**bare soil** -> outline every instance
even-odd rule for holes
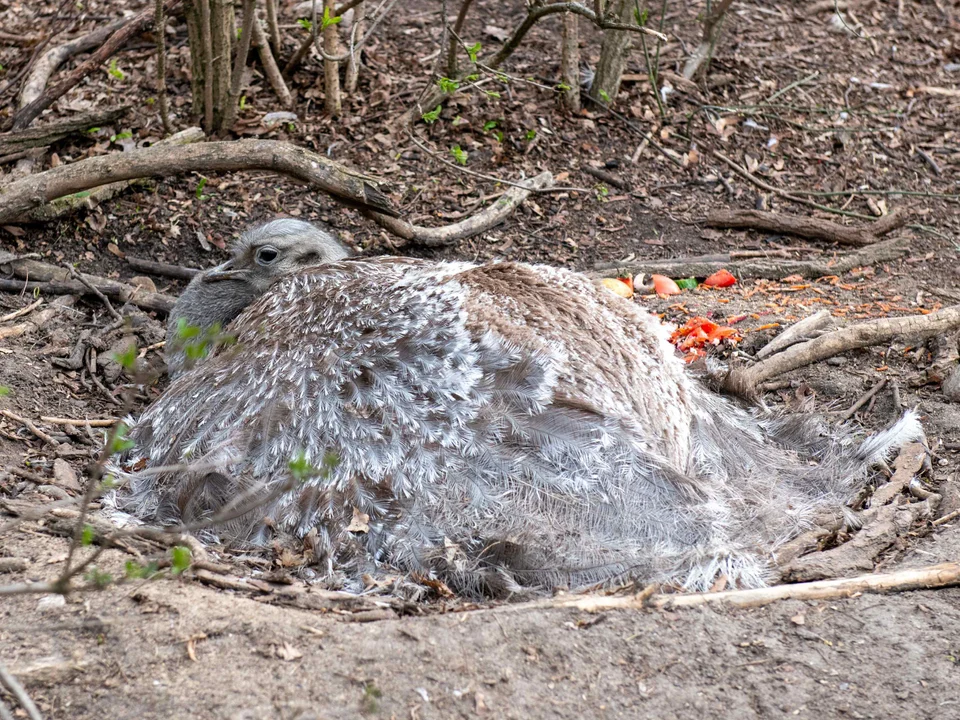
[[[711,151],[718,150],[777,188],[854,194],[810,199],[864,217],[899,207],[911,208],[910,255],[899,261],[814,280],[743,281],[734,288],[635,299],[674,323],[702,314],[743,331],[742,344],[718,352],[733,362],[743,361],[789,323],[825,306],[840,320],[926,312],[960,301],[960,97],[960,8],[954,3],[852,1],[845,19],[862,38],[830,23],[831,11],[793,3],[735,3],[705,81],[686,85],[675,76],[699,39],[698,4],[668,3],[664,27],[671,39],[660,53],[661,80],[671,85],[663,118],[654,102],[642,51],[635,47],[614,115],[596,106],[572,117],[558,109],[553,92],[515,79],[492,97],[473,90],[449,99],[439,121],[415,129],[427,153],[395,124],[427,82],[439,31],[438,2],[402,2],[365,53],[359,94],[347,101],[341,123],[323,115],[320,67],[314,59],[293,75],[298,122],[269,129],[260,121],[277,103],[258,69],[240,118],[241,135],[291,140],[379,177],[407,219],[424,225],[456,221],[491,201],[503,188],[449,167],[453,144],[468,152],[468,169],[511,180],[549,169],[571,190],[533,196],[510,221],[487,234],[438,250],[404,247],[350,209],[284,179],[256,172],[206,178],[195,174],[138,185],[94,210],[47,224],[0,228],[0,248],[126,280],[135,275],[124,255],[202,267],[223,261],[226,244],[253,221],[283,213],[328,224],[358,251],[474,260],[513,259],[590,269],[595,262],[786,248],[792,257],[830,257],[846,249],[787,237],[706,229],[702,219],[712,207],[758,207],[845,222],[865,222],[791,203],[733,174]],[[220,556],[238,574],[260,579],[259,589],[229,590],[202,583],[195,574],[127,583],[67,597],[15,596],[0,601],[0,661],[22,681],[46,718],[400,718],[503,717],[960,718],[960,589],[821,602],[788,602],[753,610],[699,610],[588,613],[472,606],[450,599],[363,614],[344,608],[290,607],[279,588],[304,585],[303,573],[274,556],[259,560]],[[959,508],[960,406],[945,400],[933,365],[957,340],[943,337],[921,346],[907,338],[902,343],[855,352],[791,374],[764,402],[842,411],[883,377],[899,388],[900,407],[887,389],[854,418],[868,427],[883,426],[909,406],[918,408],[934,453],[932,486],[944,496],[940,514]],[[61,455],[80,477],[101,439],[40,421],[41,416],[104,417],[117,414],[124,377],[97,387],[88,370],[58,366],[86,329],[97,333],[112,320],[96,300],[64,304],[43,328],[0,342],[0,407],[30,419],[61,442]],[[39,160],[37,170],[161,138],[155,103],[153,40],[146,34],[117,56],[116,72],[93,73],[37,123],[95,107],[132,104],[123,121],[56,144]],[[0,417],[0,464],[41,475],[45,486],[0,471],[0,524],[17,512],[78,493],[52,471],[58,453],[15,420]],[[57,16],[57,3],[0,2],[0,29],[25,36],[58,26],[60,43],[143,3],[94,0]],[[49,519],[23,523],[0,539],[0,558],[26,558],[26,570],[0,574],[0,584],[54,579],[68,549],[60,524]],[[888,570],[960,559],[960,522],[933,527],[927,520],[880,556],[876,569]],[[559,19],[538,24],[504,70],[550,87],[559,81]],[[178,18],[168,33],[171,100],[178,129],[191,125],[185,26]],[[517,26],[522,5],[479,0],[465,28],[464,38],[493,48],[498,30]],[[31,49],[0,41],[0,88],[25,66]],[[118,577],[138,549],[106,551],[98,567]],[[137,315],[140,347],[162,340],[162,319]],[[288,2],[281,2],[288,57],[302,38]],[[580,168],[599,165],[623,179],[626,189],[603,185]],[[101,379],[118,332],[103,335],[93,367]],[[34,302],[28,294],[0,294],[0,316]],[[599,35],[582,25],[584,56],[596,61]],[[134,412],[162,392],[162,379],[139,395]],[[14,106],[9,93],[0,96],[0,121]],[[154,277],[159,289],[176,294],[179,283]],[[630,160],[649,131],[654,144]],[[14,179],[8,163],[0,185]],[[158,366],[156,350],[143,359]]]

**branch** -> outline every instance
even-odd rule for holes
[[[448,245],[468,237],[472,237],[487,231],[504,221],[532,192],[553,185],[553,176],[548,170],[516,186],[512,187],[495,202],[479,213],[457,223],[437,228],[431,228],[411,225],[405,221],[373,212],[366,213],[369,217],[386,229],[410,243],[430,247],[438,247]]]
[[[710,213],[706,219],[706,224],[711,227],[750,229],[834,242],[843,245],[862,246],[877,242],[879,236],[886,234],[904,225],[907,220],[907,214],[899,208],[893,212],[862,228],[853,228],[839,225],[830,221],[811,217],[802,217],[755,210],[718,210]]]
[[[791,371],[850,350],[888,343],[901,336],[921,338],[947,333],[960,327],[960,306],[953,306],[930,314],[872,320],[854,324],[825,334],[817,338],[791,347],[749,368],[738,368],[731,371],[723,384],[736,393],[750,394],[757,385],[777,375]]]
[[[60,121],[19,131],[0,134],[0,155],[6,155],[22,151],[30,148],[47,146],[73,134],[86,132],[91,128],[112,123],[129,112],[130,106],[124,106],[119,108],[81,113]]]
[[[832,316],[829,310],[823,309],[794,323],[768,343],[756,353],[756,357],[761,360],[766,357],[782,350],[796,343],[810,339],[811,335],[821,329],[830,322]]]
[[[642,273],[656,273],[674,277],[705,277],[721,269],[726,269],[739,278],[755,278],[780,279],[793,275],[810,278],[842,274],[856,268],[894,260],[908,253],[909,247],[906,239],[891,239],[827,260],[794,260],[774,261],[767,259],[735,260],[732,254],[721,256],[702,256],[698,257],[623,263],[611,262],[598,263],[590,274],[595,277],[608,277],[611,271],[629,272],[634,275]]]
[[[101,65],[121,48],[134,36],[140,33],[154,21],[154,8],[147,8],[116,32],[86,61],[65,76],[60,83],[51,88],[47,88],[41,95],[20,110],[14,118],[13,130],[23,130],[38,116],[58,99],[78,85],[83,78]],[[168,12],[179,4],[181,0],[165,0],[164,7]]]
[[[344,204],[365,208],[389,215],[397,214],[389,199],[363,176],[325,157],[285,142],[265,140],[241,140],[229,142],[214,142],[183,146],[165,146],[135,149],[124,153],[94,157],[54,168],[13,182],[0,190],[0,224],[21,222],[25,214],[44,203],[108,183],[150,177],[160,177],[191,172],[224,172],[244,170],[268,170],[293,177],[331,195]]]

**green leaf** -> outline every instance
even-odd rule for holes
[[[535,129],[532,129],[528,130],[525,136],[527,141],[532,141],[537,135],[537,130]]]
[[[610,101],[610,96],[605,90],[601,89],[599,91],[599,95],[602,100],[604,100],[604,102],[609,103]]]
[[[497,142],[502,143],[504,135],[502,131],[498,130],[494,133],[494,137],[496,138]]]
[[[466,49],[470,58],[471,62],[476,63],[478,55],[482,47],[481,43],[478,42]]]
[[[500,92],[486,90],[488,91],[484,91],[487,96],[490,97],[499,99],[501,96]]]
[[[452,155],[458,164],[463,165],[467,164],[468,153],[462,149],[459,145],[454,145],[450,150],[451,155]]]
[[[204,198],[203,191],[204,188],[207,183],[207,178],[202,177],[197,186],[195,192],[197,200],[201,200]]]
[[[649,15],[649,9],[645,8],[642,12],[638,9],[635,8],[634,13],[634,18],[638,26],[642,27],[646,26]]]
[[[313,25],[312,21],[306,18],[302,18],[297,20],[297,24],[304,29],[308,31],[312,31]]]
[[[190,324],[185,318],[182,317],[177,320],[176,334],[178,339],[185,340],[194,338],[200,335],[201,330],[199,326]]]
[[[695,289],[698,285],[696,278],[692,277],[689,278],[679,279],[675,281],[677,285],[680,289]]]
[[[89,524],[85,524],[82,529],[81,536],[81,546],[90,546],[93,542],[95,538],[95,531],[93,527]]]
[[[433,110],[422,114],[422,118],[427,124],[431,124],[439,119],[443,107],[439,105]]]
[[[437,82],[441,90],[445,94],[452,94],[459,88],[459,84],[457,81],[444,77],[440,77]]]
[[[121,452],[134,447],[135,443],[127,437],[128,428],[122,421],[116,425],[116,430],[109,448],[109,451],[111,455]]]
[[[325,7],[321,23],[321,31],[332,25],[340,23],[344,19],[340,16],[331,16],[330,9],[329,7]]]
[[[312,465],[307,459],[305,451],[301,450],[295,457],[288,462],[288,467],[294,479],[299,482],[303,482],[320,474],[320,470]]]
[[[557,90],[563,92],[568,91],[572,89],[571,86],[564,83],[560,83],[555,86]]]
[[[467,76],[463,79],[467,82],[476,82],[480,78],[479,74],[474,73]]]
[[[11,391],[9,387],[5,386],[0,386],[0,397],[9,395]]]
[[[87,130],[87,133],[92,134],[100,131],[101,127],[94,127]]]
[[[146,565],[142,565],[133,560],[127,560],[125,564],[125,575],[127,579],[133,580],[150,578],[158,573],[159,567],[157,561],[152,561]]]
[[[245,109],[246,103],[247,100],[246,95],[242,95],[239,101],[239,110],[243,111]]]
[[[483,124],[483,131],[489,131],[497,127],[499,121],[495,120],[489,120]]]
[[[174,575],[179,575],[189,568],[192,561],[192,553],[188,547],[178,545],[171,548],[171,570]]]

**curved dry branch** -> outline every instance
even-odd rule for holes
[[[526,199],[533,190],[540,190],[553,184],[553,176],[548,170],[509,189],[495,202],[479,213],[454,224],[435,228],[416,226],[394,217],[390,217],[374,212],[367,212],[368,216],[383,227],[409,243],[429,247],[440,247],[485,232],[502,222]]]
[[[750,394],[761,383],[773,377],[828,358],[850,350],[885,344],[899,337],[923,338],[950,332],[960,327],[960,306],[953,306],[929,314],[872,320],[854,324],[822,335],[812,340],[794,345],[751,367],[733,369],[723,383],[732,391],[742,394]]]
[[[329,194],[345,204],[394,216],[398,213],[387,197],[367,178],[325,157],[285,142],[265,140],[241,140],[230,142],[214,142],[182,146],[155,146],[112,155],[99,156],[60,166],[22,179],[0,189],[0,224],[19,222],[32,210],[55,199],[114,182],[150,177],[159,177],[192,172],[222,172],[246,170],[267,170],[290,176]]]

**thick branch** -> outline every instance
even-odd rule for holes
[[[529,195],[532,190],[545,188],[553,184],[552,174],[548,170],[523,183],[527,188],[512,187],[495,202],[479,213],[457,223],[437,228],[431,228],[411,225],[405,221],[373,212],[367,212],[368,216],[383,227],[410,243],[430,247],[445,246],[468,237],[472,237],[489,230],[505,220]]]
[[[30,148],[47,146],[72,134],[85,132],[95,127],[111,123],[126,114],[129,109],[129,105],[118,108],[82,113],[60,121],[24,130],[0,134],[0,156],[25,150]]]
[[[71,57],[99,46],[103,43],[116,31],[125,25],[129,21],[122,19],[104,26],[88,34],[47,50],[39,59],[30,72],[22,87],[19,99],[19,106],[22,107],[34,101],[43,91],[49,79],[59,66]]]
[[[42,112],[79,83],[84,77],[104,63],[133,37],[141,32],[154,21],[154,8],[147,8],[114,34],[86,61],[65,76],[61,82],[54,86],[45,90],[41,95],[20,110],[14,118],[13,130],[23,130]],[[180,0],[166,0],[164,6],[167,12],[179,4]]]
[[[229,131],[233,126],[237,116],[239,99],[248,58],[256,11],[255,0],[243,0],[241,27],[236,56],[231,78],[230,93],[224,113],[221,132]]]
[[[253,40],[256,44],[263,68],[266,76],[283,107],[288,108],[292,105],[293,101],[291,94],[283,78],[280,70],[272,53],[264,31],[258,17],[253,13],[252,30]]]
[[[611,271],[628,272],[635,275],[642,273],[656,273],[674,277],[705,277],[721,269],[725,269],[740,278],[756,278],[779,279],[793,275],[809,278],[843,274],[855,268],[872,265],[896,259],[906,254],[910,250],[905,239],[893,239],[877,243],[832,259],[775,261],[768,259],[737,260],[728,255],[631,262],[627,263],[606,262],[597,264],[592,275],[600,277],[608,277]]]
[[[144,292],[139,288],[97,276],[83,274],[84,279],[93,287],[108,297],[131,303],[145,309],[169,313],[177,299],[161,293]],[[0,278],[0,290],[13,293],[36,291],[56,295],[94,295],[90,287],[78,280],[25,281],[18,279]]]
[[[922,338],[943,334],[960,328],[960,306],[954,306],[930,314],[872,320],[854,324],[825,334],[812,340],[794,345],[751,367],[734,369],[728,376],[725,383],[732,391],[749,395],[757,385],[773,377],[851,350],[889,343],[898,337]]]
[[[843,245],[860,246],[876,243],[879,237],[904,225],[908,216],[899,208],[891,213],[864,227],[858,228],[842,226],[827,220],[754,210],[717,210],[707,215],[706,224],[711,227],[751,229],[792,235],[798,237],[836,242]]]
[[[182,146],[164,146],[136,149],[123,153],[90,158],[74,163],[57,167],[22,179],[0,189],[0,224],[20,221],[30,210],[55,199],[113,182],[150,177],[160,177],[191,172],[225,172],[245,170],[268,170],[293,177],[331,195],[343,203],[391,215],[397,213],[386,196],[364,177],[325,157],[284,142],[264,140],[242,140],[230,142],[216,142]]]

